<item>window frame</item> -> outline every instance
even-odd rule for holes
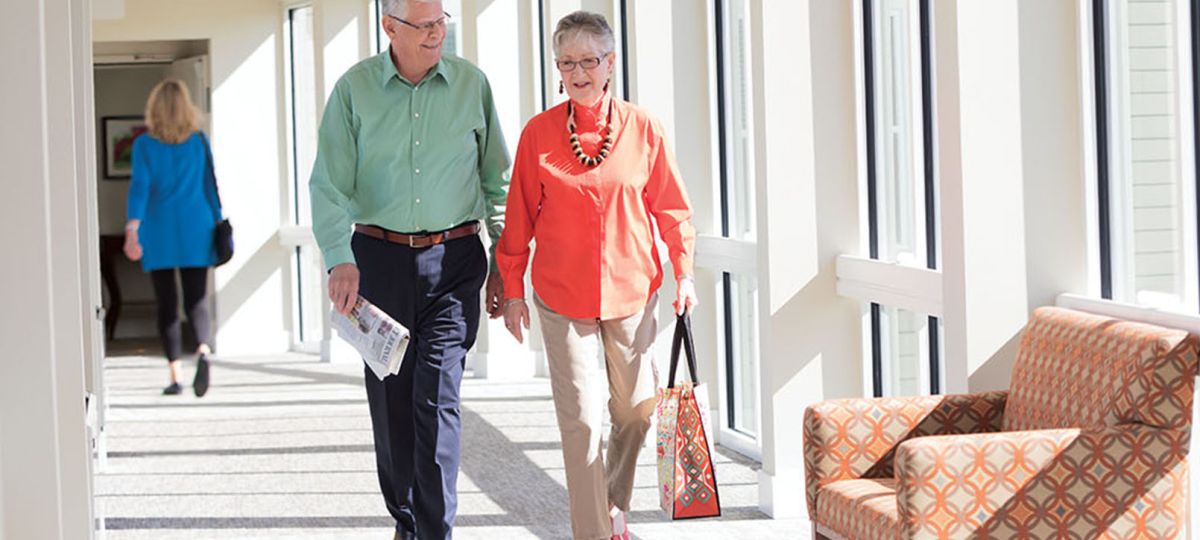
[[[299,175],[297,143],[297,115],[296,60],[295,19],[296,11],[304,8],[315,9],[311,4],[297,3],[283,6],[286,42],[285,46],[284,67],[286,71],[285,98],[287,129],[286,151],[288,155],[289,174],[292,191],[290,199],[291,224],[296,226],[300,225],[300,216]],[[307,341],[304,330],[305,325],[303,295],[303,275],[301,247],[296,245],[293,249],[294,268],[292,270],[294,280],[293,323],[296,329],[293,333],[292,342],[293,347],[303,346]]]
[[[728,54],[728,2],[742,0],[712,0],[710,13],[713,22],[710,28],[713,47],[714,68],[709,72],[714,78],[716,91],[713,96],[716,121],[716,154],[715,171],[718,211],[716,216],[720,237],[699,238],[697,251],[706,251],[718,256],[723,253],[743,264],[723,264],[713,268],[716,279],[715,291],[718,302],[718,350],[723,357],[718,366],[718,402],[721,409],[719,435],[722,444],[756,459],[761,455],[762,427],[761,378],[761,364],[751,373],[742,373],[741,377],[755,377],[756,395],[745,397],[754,401],[755,416],[751,433],[737,427],[740,413],[736,405],[739,398],[739,379],[733,376],[741,370],[738,364],[740,336],[735,335],[734,286],[735,275],[748,274],[756,280],[754,272],[755,265],[745,263],[757,249],[756,241],[730,237],[731,226],[730,211],[732,185],[728,130],[731,125]],[[754,341],[751,345],[752,350],[760,351],[758,317],[756,311],[754,326],[746,331]],[[756,300],[751,304],[758,306],[758,286],[754,285]],[[759,309],[747,305],[748,309]]]
[[[1093,99],[1088,126],[1092,131],[1093,151],[1094,182],[1089,187],[1094,190],[1096,255],[1100,298],[1138,305],[1136,285],[1132,292],[1134,298],[1116,299],[1115,270],[1117,256],[1127,256],[1116,252],[1113,239],[1115,233],[1113,207],[1117,201],[1113,191],[1113,155],[1111,148],[1115,143],[1112,122],[1113,109],[1111,47],[1111,2],[1121,0],[1091,0],[1083,20],[1090,23],[1090,40],[1091,80],[1086,83]],[[1180,200],[1181,212],[1191,211],[1192,215],[1181,218],[1182,226],[1193,228],[1181,232],[1182,237],[1180,258],[1184,260],[1184,265],[1200,266],[1200,48],[1200,0],[1186,0],[1187,8],[1176,8],[1176,15],[1186,11],[1186,20],[1179,21],[1178,28],[1189,33],[1186,41],[1189,58],[1179,60],[1177,65],[1191,71],[1187,76],[1180,76],[1179,81],[1187,81],[1173,90],[1180,91],[1190,90],[1190,100],[1186,95],[1179,100],[1190,104],[1190,114],[1179,116],[1192,125],[1182,125],[1181,137],[1191,136],[1190,146],[1182,141],[1178,147],[1183,151],[1179,157],[1180,187],[1185,190]],[[1187,271],[1184,270],[1183,308],[1193,311],[1200,310],[1200,294],[1188,299]],[[1200,292],[1200,272],[1196,272],[1194,286]]]
[[[920,73],[921,130],[922,148],[923,215],[926,269],[937,271],[939,266],[940,248],[938,241],[938,213],[935,134],[932,40],[931,0],[914,0],[917,6]],[[867,231],[868,254],[870,259],[879,260],[880,255],[879,220],[879,189],[875,99],[876,98],[874,17],[877,0],[861,0],[861,15],[864,134],[864,146]],[[885,395],[884,373],[883,304],[870,300],[865,325],[870,334],[866,343],[870,350],[870,390],[875,397]],[[931,394],[940,394],[944,388],[942,362],[940,317],[928,314],[923,337],[928,343],[927,351],[928,387]]]

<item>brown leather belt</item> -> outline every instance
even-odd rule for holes
[[[373,225],[355,224],[355,231],[374,238],[415,248],[425,248],[441,244],[445,242],[459,238],[478,234],[481,226],[477,220],[448,230],[426,234],[404,234],[391,231]]]

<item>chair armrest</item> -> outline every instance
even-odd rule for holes
[[[899,446],[896,456],[897,506],[904,538],[1045,538],[1063,535],[1082,538],[1176,538],[1183,534],[1187,512],[1187,472],[1186,455],[1189,432],[1132,424],[1090,430],[1066,429],[932,437],[909,440]]]
[[[909,438],[929,435],[992,432],[1000,429],[1007,392],[985,392],[959,395],[828,400],[806,408],[804,420],[804,452],[807,504],[811,518],[815,519],[817,494],[821,486],[834,481],[859,478],[889,478],[893,477],[892,462],[896,445]]]

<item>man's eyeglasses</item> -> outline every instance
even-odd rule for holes
[[[601,62],[601,57],[592,57],[590,58],[585,58],[577,61],[565,60],[555,60],[556,65],[559,70],[564,73],[571,72],[578,66],[586,70],[590,70],[596,68]]]
[[[444,29],[447,22],[451,17],[450,13],[443,12],[443,17],[428,23],[418,24],[413,23],[389,14],[386,16],[415,29],[427,33],[431,33],[438,29]]]

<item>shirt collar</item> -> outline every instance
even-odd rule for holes
[[[398,81],[403,80],[391,59],[389,48],[380,53],[376,57],[381,64],[381,83],[384,87],[394,78]],[[452,83],[452,70],[445,57],[442,57],[434,67],[432,73],[427,75],[425,79],[430,79],[439,75],[447,84]]]

